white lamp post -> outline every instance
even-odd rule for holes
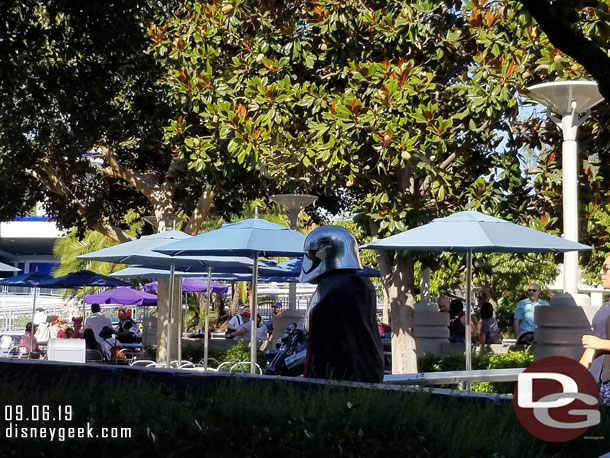
[[[290,223],[290,229],[294,230],[298,230],[298,217],[300,210],[314,202],[317,198],[317,196],[297,194],[282,194],[271,196],[271,200],[287,210]],[[296,283],[289,283],[289,314],[296,313]]]
[[[547,107],[550,117],[563,131],[562,162],[563,226],[564,238],[578,243],[578,147],[576,139],[578,127],[584,123],[589,116],[591,108],[603,100],[595,82],[587,81],[560,81],[535,85],[529,88],[531,98]],[[564,293],[577,294],[578,290],[578,252],[569,252],[564,254]],[[561,119],[555,117],[552,113],[560,115]]]

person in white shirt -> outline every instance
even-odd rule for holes
[[[85,328],[89,328],[92,329],[96,339],[99,344],[103,340],[99,334],[103,328],[107,326],[112,328],[112,321],[108,316],[101,312],[100,305],[98,304],[91,304],[91,310],[92,314],[86,321]]]
[[[264,323],[262,319],[261,315],[257,314],[257,325],[256,336],[257,342],[263,342],[268,340],[269,338],[269,332],[267,327]]]
[[[229,333],[238,330],[244,322],[243,317],[243,313],[247,313],[250,314],[249,308],[245,308],[242,312],[241,314],[237,314],[230,319],[227,326],[227,333]]]
[[[239,340],[250,340],[250,330],[251,326],[250,321],[251,315],[249,311],[245,311],[241,313],[242,324],[234,331],[227,332],[227,338],[235,338]]]
[[[38,308],[35,313],[34,318],[33,324],[39,326],[47,322],[47,316],[43,308]]]

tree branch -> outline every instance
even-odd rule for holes
[[[137,191],[141,193],[150,200],[154,190],[155,178],[150,174],[145,174],[129,169],[122,164],[117,157],[108,147],[100,145],[99,148],[105,161],[109,166],[100,168],[101,171],[108,176],[121,179],[132,185]]]
[[[75,207],[78,214],[85,218],[93,229],[121,243],[132,240],[134,238],[118,227],[92,219],[86,207],[80,200],[76,198],[72,192],[53,168],[48,165],[44,165],[40,171],[26,168],[25,173],[31,176],[37,180],[50,191],[65,199],[69,205]]]
[[[431,179],[431,175],[427,175],[420,187],[420,195],[425,196],[430,188],[432,177]],[[439,166],[439,169],[444,170],[457,158],[456,152],[452,152]]]
[[[565,7],[559,7],[546,0],[518,0],[536,21],[548,37],[552,44],[584,66],[597,82],[601,93],[607,101],[610,101],[610,58],[600,47],[587,37],[571,22],[566,18]]]
[[[184,230],[187,234],[193,235],[197,234],[201,225],[210,212],[212,202],[215,196],[215,192],[206,190],[203,191],[187,225]]]

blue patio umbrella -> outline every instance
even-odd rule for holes
[[[172,256],[246,256],[252,258],[253,253],[257,253],[257,257],[292,256],[302,255],[305,236],[286,227],[258,218],[250,218],[237,223],[224,224],[220,229],[211,231],[152,250],[157,252]]]
[[[193,237],[181,231],[167,231],[160,233],[144,236],[139,239],[123,243],[78,256],[79,259],[143,266],[150,268],[168,269],[173,264],[175,269],[184,272],[206,272],[210,266],[216,271],[227,271],[233,273],[252,273],[252,260],[245,256],[228,258],[224,256],[171,256],[155,251],[156,248],[166,246],[172,242],[189,240]]]
[[[13,276],[5,278],[0,281],[0,285],[10,286],[31,287],[38,287],[39,284],[48,280],[53,279],[53,277],[49,275],[36,271],[27,273]]]
[[[87,270],[82,270],[59,277],[53,278],[40,284],[39,287],[50,288],[79,288],[84,286],[101,287],[107,287],[130,286],[130,283]]]
[[[0,285],[26,287],[33,288],[33,297],[31,326],[32,326],[30,334],[30,352],[33,347],[34,323],[34,317],[36,310],[36,300],[38,287],[42,283],[53,278],[49,275],[35,271],[28,273],[5,278],[5,279],[0,280]]]
[[[442,251],[464,252],[466,256],[466,295],[467,323],[470,322],[471,314],[472,252],[488,253],[495,252],[518,253],[537,253],[577,251],[589,251],[593,249],[589,246],[574,242],[504,220],[473,211],[465,211],[441,218],[436,218],[432,222],[380,240],[359,247],[373,250]],[[466,371],[471,369],[470,339],[466,339]]]
[[[256,337],[256,320],[257,304],[256,300],[258,271],[258,257],[289,256],[295,256],[302,255],[305,236],[286,227],[275,224],[263,219],[253,218],[236,223],[226,224],[219,229],[201,234],[186,240],[179,241],[154,250],[158,252],[174,256],[218,255],[223,256],[247,256],[252,258],[254,266],[252,277],[253,288],[252,293],[251,348],[251,373],[255,373],[257,352]]]
[[[150,267],[138,265],[131,265],[126,268],[114,272],[109,275],[118,278],[141,279],[152,280],[160,278],[169,278],[170,274],[169,269],[165,269],[158,267]],[[202,272],[188,272],[176,270],[174,275],[182,277],[200,277]]]

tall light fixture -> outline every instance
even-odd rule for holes
[[[537,102],[547,107],[550,117],[561,129],[563,133],[562,158],[563,228],[564,238],[578,243],[578,147],[576,139],[578,127],[586,121],[590,114],[590,109],[604,99],[597,89],[597,83],[590,81],[558,81],[536,85],[529,88],[531,98]],[[566,252],[564,256],[563,276],[564,293],[577,294],[578,290],[578,252]],[[560,115],[561,119],[553,115]]]
[[[294,230],[298,230],[298,216],[301,210],[315,201],[317,197],[312,195],[296,194],[271,195],[271,200],[287,210],[290,223],[290,229]],[[296,283],[289,283],[289,313],[296,313]]]

